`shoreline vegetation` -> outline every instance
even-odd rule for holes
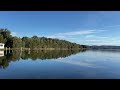
[[[7,29],[0,29],[0,43],[4,43],[5,45],[4,51],[5,50],[79,50],[86,49],[87,47],[86,45],[82,45],[68,41],[64,40],[62,40],[55,38],[39,37],[35,35],[31,37],[26,37],[28,36],[21,37],[13,36],[11,35],[11,31]]]
[[[3,50],[18,50],[22,51],[27,50],[86,50],[86,48],[70,48],[72,49],[64,48],[33,48],[35,49],[29,48],[3,48],[5,49],[1,49],[0,51]]]
[[[83,50],[87,49],[87,50],[91,49],[93,50],[97,49],[102,50],[102,49],[111,50],[116,49],[114,50],[119,50],[120,48],[120,46],[110,46],[106,45],[108,46],[102,45],[103,46],[98,46],[92,45],[94,46],[83,45],[79,44],[64,40],[62,40],[55,38],[40,37],[33,35],[35,36],[29,37],[26,36],[22,37],[12,36],[11,33],[11,31],[7,29],[2,29],[4,28],[0,29],[0,43],[6,44],[5,45],[3,50],[22,50],[20,51],[25,50]]]

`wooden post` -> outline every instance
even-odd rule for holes
[[[28,54],[30,54],[30,47],[29,50]]]
[[[22,50],[20,53],[20,58],[22,54]]]
[[[7,53],[7,46],[6,48],[6,55]]]
[[[9,54],[10,52],[10,46],[9,48]]]
[[[21,50],[22,52],[22,48],[21,46]]]

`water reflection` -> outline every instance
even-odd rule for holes
[[[0,57],[3,57],[4,55],[4,51],[0,51]]]
[[[78,54],[76,53],[87,51],[85,50],[39,50],[41,51],[35,50],[31,51],[27,50],[29,51],[19,51],[17,50],[11,51],[7,50],[9,51],[2,51],[1,54],[2,52],[0,59],[0,68],[4,68],[4,69],[8,67],[10,62],[12,61],[16,62],[15,61],[22,59],[23,60],[29,60],[27,59],[36,60],[47,60],[45,59],[49,60],[52,59],[63,58],[67,57],[71,55]]]

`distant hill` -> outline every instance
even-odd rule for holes
[[[98,46],[92,45],[94,46],[87,46],[88,49],[120,49],[120,46],[112,46],[106,45]]]

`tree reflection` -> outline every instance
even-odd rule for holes
[[[2,57],[0,57],[0,68],[4,68],[4,69],[8,67],[10,62],[13,61],[13,62],[17,61],[21,59],[26,60],[32,59],[33,60],[46,60],[47,59],[48,60],[60,58],[64,58],[69,56],[72,55],[76,54],[80,52],[84,52],[86,50],[38,50],[40,51],[35,50],[29,51],[30,50],[22,51],[15,50],[13,51],[4,51],[4,56]]]

